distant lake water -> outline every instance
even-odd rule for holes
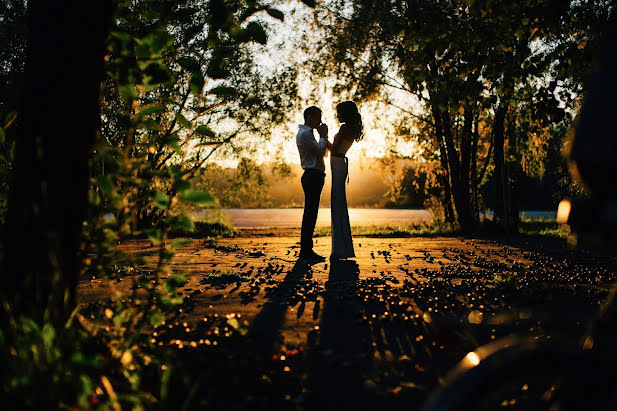
[[[299,208],[292,208],[278,209],[222,209],[224,213],[228,215],[234,226],[241,229],[260,228],[300,228],[302,219],[303,209]],[[355,226],[380,225],[399,225],[422,222],[428,222],[432,220],[432,216],[428,210],[420,209],[377,209],[349,208],[350,225]],[[523,211],[520,215],[524,218],[540,218],[553,219],[557,216],[555,211]],[[317,226],[330,226],[330,208],[319,208]],[[197,219],[204,219],[207,215],[207,211],[193,215]],[[488,217],[491,218],[491,213],[487,213]]]

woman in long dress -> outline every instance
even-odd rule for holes
[[[346,101],[337,105],[336,109],[338,121],[342,124],[332,143],[329,147],[332,179],[331,200],[332,246],[331,260],[355,257],[350,226],[346,196],[346,182],[348,182],[348,161],[346,154],[355,141],[360,141],[363,137],[363,124],[356,104],[352,101]]]

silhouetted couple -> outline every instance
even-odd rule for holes
[[[337,105],[336,109],[338,121],[341,125],[332,143],[328,139],[328,126],[322,122],[322,112],[318,107],[312,106],[307,108],[304,112],[304,123],[299,126],[296,141],[300,156],[301,164],[304,171],[301,180],[305,198],[304,209],[301,231],[301,245],[300,258],[310,264],[324,261],[325,257],[319,255],[313,251],[313,235],[317,218],[321,194],[325,179],[325,167],[324,158],[329,150],[332,179],[331,206],[332,246],[330,260],[334,260],[355,257],[349,219],[345,188],[345,184],[348,179],[348,161],[346,154],[355,141],[360,141],[363,137],[363,124],[356,105],[353,101],[346,101]],[[317,142],[313,133],[316,128],[320,138]]]

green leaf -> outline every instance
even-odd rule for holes
[[[111,175],[103,175],[97,177],[97,184],[99,188],[103,194],[109,196],[112,194],[113,190],[114,187],[113,182]]]
[[[177,113],[175,117],[176,120],[179,125],[183,127],[188,128],[190,127],[190,123],[189,120],[180,113]]]
[[[182,152],[182,150],[180,146],[177,142],[170,142],[169,145],[176,153],[181,154]]]
[[[248,329],[242,326],[241,322],[236,318],[232,318],[228,320],[227,319],[227,323],[238,332],[242,335],[246,335],[248,333]]]
[[[165,107],[157,105],[151,105],[144,108],[137,113],[137,117],[140,118],[153,114],[161,114],[165,112],[166,111]]]
[[[173,250],[167,249],[161,254],[161,256],[162,260],[167,261],[171,261],[173,258],[175,254]]]
[[[159,131],[160,129],[160,124],[156,121],[153,119],[147,118],[149,119],[145,119],[142,123],[142,127],[147,130],[154,131]]]
[[[140,44],[135,47],[135,54],[138,59],[149,59],[151,56],[150,47],[146,44]]]
[[[119,328],[130,319],[131,313],[129,309],[125,309],[113,315],[112,321],[115,327]]]
[[[170,82],[172,78],[170,71],[163,64],[159,62],[150,62],[147,66],[144,71],[147,81],[147,85],[154,86],[165,83]]]
[[[0,129],[0,144],[4,145],[6,138],[5,132],[3,128],[1,126]]]
[[[92,368],[100,368],[102,364],[98,358],[94,356],[86,357],[82,352],[76,351],[78,352],[73,353],[71,357],[71,362],[76,365],[84,366]]]
[[[173,134],[169,136],[164,140],[164,144],[169,146],[175,150],[176,152],[181,153],[181,148],[179,144],[179,137],[175,134]]]
[[[90,205],[97,207],[99,206],[101,202],[100,197],[96,191],[94,190],[89,190],[88,201]]]
[[[174,249],[175,250],[180,247],[182,247],[190,244],[193,242],[189,239],[176,239],[170,244],[170,248]]]
[[[209,64],[207,68],[206,73],[210,78],[215,79],[223,79],[229,77],[232,73],[227,69],[225,67],[224,62],[222,57],[217,57],[212,59]],[[191,82],[192,84],[192,79]]]
[[[238,329],[240,326],[240,324],[237,318],[232,318],[227,321],[227,322],[229,325],[235,329]]]
[[[179,296],[174,296],[170,298],[169,299],[169,303],[173,305],[183,304],[183,297]]]
[[[183,56],[178,59],[178,64],[184,69],[191,72],[199,71],[200,70],[200,66],[199,62],[195,59],[191,57],[187,56]]]
[[[182,195],[183,200],[193,203],[200,204],[210,204],[214,202],[214,198],[208,193],[200,191],[194,190],[186,190]]]
[[[205,80],[201,72],[202,71],[197,70],[192,72],[190,82],[189,84],[191,92],[192,93],[197,96],[201,94],[201,91],[203,87]]]
[[[211,93],[215,95],[224,97],[227,96],[231,96],[235,94],[236,90],[232,87],[223,86],[219,86],[210,90],[210,94]]]
[[[194,229],[194,225],[193,221],[190,217],[186,216],[181,216],[183,217],[174,217],[170,219],[169,224],[172,228],[174,228],[186,231],[192,232]]]
[[[170,204],[170,197],[165,194],[159,191],[156,191],[152,198],[152,200],[156,203],[157,207],[164,210],[168,208]]]
[[[175,180],[174,187],[177,193],[181,194],[192,187],[189,181],[180,179],[176,181]]]
[[[182,178],[184,176],[184,172],[182,168],[177,164],[174,164],[169,167],[169,171],[170,175],[175,179],[173,180],[178,180]]]
[[[152,242],[154,244],[160,244],[163,240],[163,233],[161,229],[154,229],[148,236],[148,237]]]
[[[120,41],[125,49],[128,45],[132,40],[132,39],[131,35],[125,32],[121,31],[114,31],[110,33],[110,36],[116,38]]]
[[[279,20],[283,21],[284,19],[284,14],[280,10],[268,7],[266,10],[269,15]]]
[[[267,44],[267,35],[263,27],[259,23],[255,22],[250,22],[247,27],[246,30],[250,38],[251,39],[263,45]]]
[[[126,84],[118,86],[118,89],[120,96],[125,103],[130,104],[131,102],[139,97],[139,93],[138,91],[133,84]]]
[[[150,280],[146,278],[139,278],[136,282],[136,284],[140,287],[145,288],[149,286],[150,284]]]
[[[201,125],[196,128],[196,132],[199,134],[210,137],[214,137],[215,135],[215,133],[208,127],[204,125]]]
[[[312,8],[316,7],[316,1],[314,0],[301,0],[301,2],[308,6]]]
[[[47,323],[42,327],[41,332],[41,336],[44,344],[48,349],[53,345],[53,341],[56,335],[55,330],[51,324]]]
[[[163,322],[165,318],[164,317],[159,311],[154,311],[156,312],[151,313],[149,317],[149,320],[150,324],[154,326],[159,325]]]
[[[40,335],[40,330],[38,324],[31,319],[27,317],[23,316],[20,316],[19,320],[20,320],[23,331],[28,334],[34,333],[36,336]]]
[[[166,30],[162,27],[157,31],[152,32],[148,37],[148,42],[152,48],[157,53],[169,47],[173,46],[174,41],[174,37],[168,33],[167,34]]]
[[[167,292],[171,294],[175,293],[177,288],[184,285],[187,281],[185,277],[181,275],[174,275],[164,281],[164,287]]]

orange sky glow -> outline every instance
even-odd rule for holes
[[[363,157],[381,157],[393,150],[404,156],[414,156],[419,150],[413,142],[404,142],[394,136],[394,124],[401,113],[399,109],[374,102],[356,101],[363,119],[364,127],[364,139],[358,143],[354,143],[348,154],[350,162],[358,162]],[[285,22],[273,22],[267,46],[256,46],[257,60],[262,70],[269,70],[292,62],[301,65],[310,57],[302,54],[297,47],[305,30],[310,29],[306,23],[310,17],[310,10],[295,0],[290,0],[275,5],[285,13]],[[271,132],[271,138],[256,150],[252,157],[260,163],[282,160],[289,164],[300,164],[299,156],[295,143],[295,138],[299,123],[303,123],[302,109],[299,109],[288,123],[275,127]],[[299,86],[300,97],[306,106],[315,105],[321,108],[323,112],[322,120],[329,126],[329,138],[331,142],[339,127],[335,114],[335,106],[341,100],[332,95],[327,79],[316,84],[301,78]],[[239,160],[218,154],[213,160],[224,167],[233,167]],[[318,101],[311,100],[307,97],[315,90],[320,97]],[[398,96],[408,100],[401,102],[409,107],[409,96]]]

